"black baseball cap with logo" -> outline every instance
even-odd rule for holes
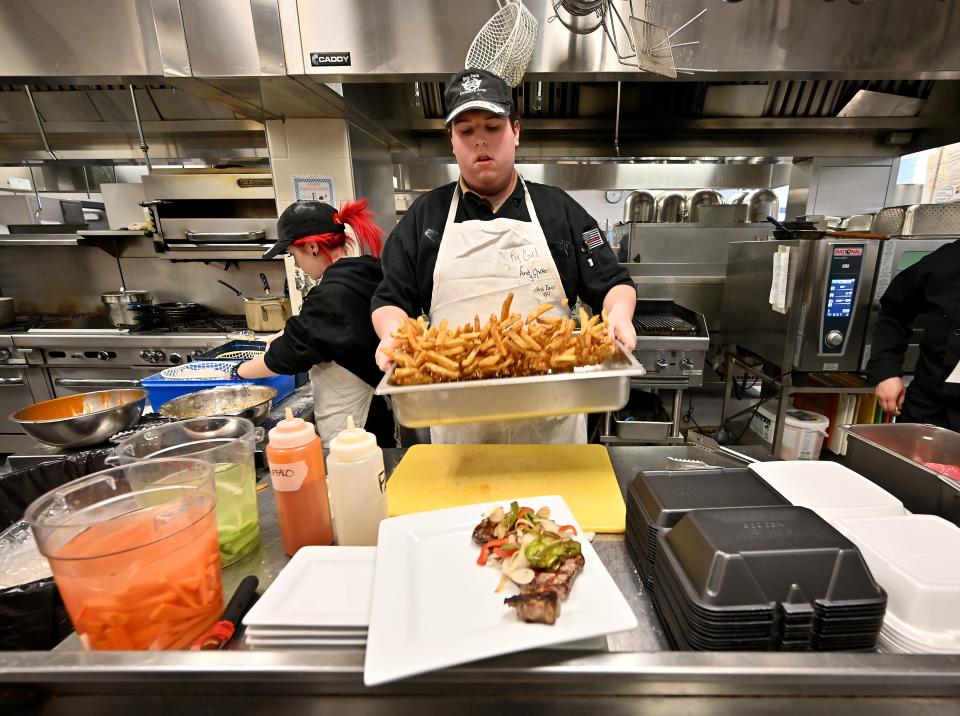
[[[294,241],[305,237],[333,233],[343,233],[345,229],[344,224],[334,221],[334,215],[338,212],[333,206],[319,201],[299,201],[290,205],[281,213],[277,223],[278,241],[261,258],[268,259],[285,252]]]
[[[450,124],[456,116],[463,112],[471,110],[485,110],[501,116],[508,116],[513,108],[512,91],[504,80],[491,72],[480,69],[466,69],[452,76],[448,82],[444,97],[448,113],[444,123]]]

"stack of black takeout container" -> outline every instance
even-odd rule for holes
[[[743,467],[642,472],[628,488],[626,545],[629,553],[646,586],[652,587],[653,602],[673,647],[686,650],[791,651],[873,651],[885,611],[886,597],[855,546],[810,509],[788,505],[782,496]]]

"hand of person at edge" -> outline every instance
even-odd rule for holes
[[[394,362],[381,351],[385,348],[390,350],[394,347],[396,339],[388,332],[381,340],[378,346],[375,357],[376,362],[381,371],[386,372]]]
[[[875,389],[875,393],[883,410],[887,413],[899,415],[905,398],[906,389],[901,377],[891,377],[880,382]]]
[[[628,350],[633,351],[636,345],[637,339],[636,331],[631,319],[624,318],[617,316],[609,316],[607,320],[608,326],[609,334],[622,343]]]

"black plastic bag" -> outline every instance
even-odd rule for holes
[[[50,650],[72,632],[72,626],[52,576],[26,584],[0,591],[0,650]]]
[[[72,632],[72,626],[53,579],[46,578],[0,591],[0,650],[50,650]],[[107,468],[106,459],[112,451],[108,449],[84,452],[55,462],[49,462],[0,476],[0,532],[22,519],[25,510],[33,500],[51,490],[70,481]]]
[[[106,458],[112,453],[111,448],[84,452],[55,461],[47,462],[0,476],[0,531],[4,530],[14,523],[22,519],[25,511],[31,502],[45,493],[70,481],[107,468]]]

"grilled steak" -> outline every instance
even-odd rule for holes
[[[539,593],[554,592],[562,602],[568,598],[574,582],[585,564],[585,559],[581,554],[564,560],[557,566],[556,571],[538,571],[533,581],[523,587],[522,593]]]
[[[519,617],[526,622],[554,624],[560,613],[560,603],[568,598],[574,582],[584,566],[585,560],[581,554],[564,560],[553,570],[538,571],[533,581],[523,587],[519,595],[505,599],[505,604],[516,608]]]
[[[476,526],[472,534],[472,537],[475,542],[481,546],[495,539],[496,539],[494,532],[496,525],[485,518]]]
[[[511,596],[504,600],[505,604],[516,608],[518,616],[525,622],[535,623],[554,624],[560,613],[560,602],[556,592],[548,592],[540,594],[530,594],[523,592],[519,595]]]

